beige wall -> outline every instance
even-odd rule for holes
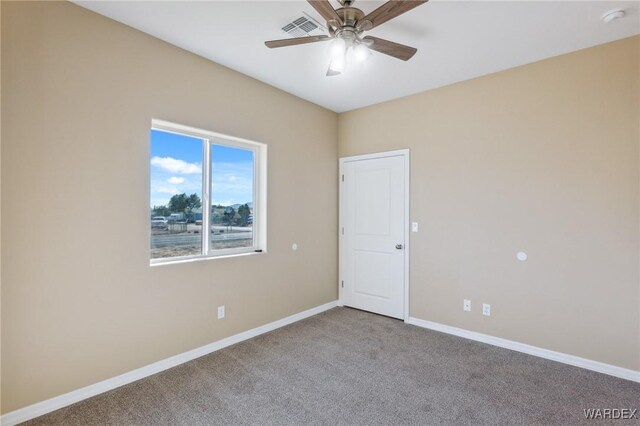
[[[339,120],[339,154],[343,156],[404,148],[411,149],[411,220],[420,222],[420,233],[411,235],[410,314],[414,317],[497,336],[632,369],[640,370],[639,204],[640,37],[635,37],[340,115]],[[481,316],[481,303],[491,303],[492,317]],[[473,300],[472,313],[462,311],[463,297]],[[528,252],[529,260],[523,263],[514,258],[519,249]]]
[[[324,109],[71,4],[2,2],[2,230],[2,409],[4,413],[67,392],[333,300],[337,298],[337,226],[337,114]],[[152,118],[158,118],[268,143],[268,254],[149,268],[148,200],[149,128]],[[226,319],[215,320],[216,306],[226,304]],[[290,250],[293,242],[300,244],[297,253]]]

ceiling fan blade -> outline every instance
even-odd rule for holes
[[[427,2],[429,0],[390,0],[370,13],[359,21],[370,21],[372,25],[370,28],[376,27],[410,10]]]
[[[327,21],[336,20],[340,26],[344,23],[335,10],[331,5],[328,0],[307,0],[310,5]]]
[[[295,38],[285,39],[266,41],[265,45],[270,48],[276,48],[297,45],[310,43],[329,40],[333,38],[325,35],[318,35],[316,36],[308,36]]]
[[[370,49],[405,61],[409,60],[417,51],[417,49],[412,47],[400,44],[386,40],[369,36],[365,36],[362,41],[372,43],[368,45]]]

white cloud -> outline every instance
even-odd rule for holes
[[[150,193],[150,197],[153,205],[166,205],[171,197],[176,194],[185,193],[188,195],[193,193],[200,194],[202,187],[202,176],[198,174],[190,174],[179,176],[173,175],[159,168],[154,167],[151,172]],[[182,183],[173,183],[178,181],[174,179],[183,179]]]
[[[151,158],[151,165],[156,166],[172,173],[185,174],[192,174],[201,173],[201,165],[194,163],[188,163],[182,160],[177,159],[170,157],[156,157]]]
[[[179,193],[179,191],[177,188],[168,186],[157,186],[151,189],[154,192],[167,194],[174,195]]]
[[[201,196],[202,184],[201,165],[184,161],[169,157],[154,157],[151,161],[152,166],[151,175],[150,195],[151,205],[166,205],[172,195],[183,193],[189,194],[195,193]],[[216,162],[212,166],[212,182],[213,190],[211,196],[212,204],[230,205],[251,202],[253,197],[253,162],[238,162],[234,163]]]
[[[212,194],[212,204],[230,205],[249,202],[252,201],[253,187],[253,162],[226,163],[222,162],[213,163],[212,180],[213,189]]]
[[[173,176],[168,179],[167,178],[167,182],[171,184],[175,184],[175,185],[184,183],[185,179],[183,177],[179,177]]]

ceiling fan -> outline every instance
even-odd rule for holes
[[[372,36],[362,36],[364,32],[372,29],[428,1],[429,0],[391,0],[366,15],[359,9],[352,6],[355,0],[337,0],[343,6],[337,9],[333,8],[328,0],[307,0],[316,11],[325,19],[330,35],[321,35],[266,41],[265,45],[270,48],[276,48],[332,40],[329,50],[331,58],[327,76],[340,75],[344,70],[346,65],[348,52],[357,61],[361,62],[367,59],[371,54],[370,49],[402,60],[407,61],[418,51],[414,48]]]

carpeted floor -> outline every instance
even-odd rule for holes
[[[116,425],[289,424],[367,424],[556,424],[595,423],[585,420],[583,408],[623,408],[640,409],[640,384],[608,376],[405,324],[400,321],[348,308],[336,308],[324,313],[198,359],[156,375],[84,401],[29,422],[35,424],[112,424]],[[637,424],[640,420],[632,420],[619,424]]]

